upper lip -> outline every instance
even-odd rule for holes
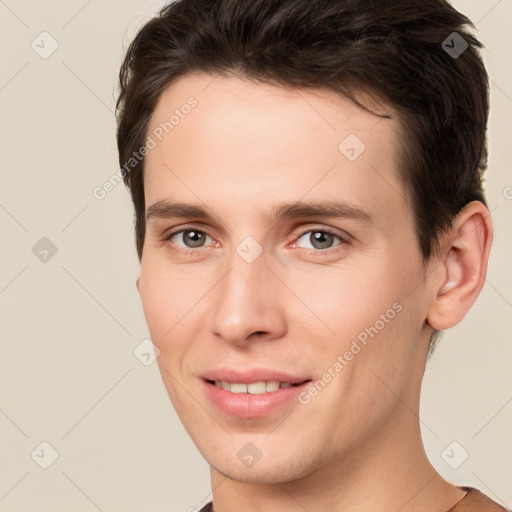
[[[232,383],[251,383],[265,381],[269,381],[288,382],[294,384],[299,384],[311,379],[309,378],[290,374],[282,371],[262,368],[255,368],[243,370],[238,368],[237,369],[229,368],[219,368],[206,371],[200,375],[204,380],[219,381],[226,381]]]

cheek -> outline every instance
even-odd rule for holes
[[[398,307],[395,303],[400,302],[403,296],[402,282],[397,279],[382,264],[369,264],[354,265],[347,263],[331,267],[311,265],[307,270],[301,269],[288,273],[288,281],[294,284],[294,290],[309,311],[308,316],[317,318],[319,333],[322,332],[327,340],[353,338],[376,324],[379,332],[396,317]]]
[[[165,343],[172,338],[187,313],[200,296],[200,290],[191,283],[183,269],[171,268],[167,265],[148,255],[146,259],[142,261],[140,283],[139,289],[145,317],[154,342],[158,341]]]
[[[187,316],[187,312],[192,313],[191,309],[201,296],[201,290],[187,284],[185,273],[170,269],[165,264],[153,263],[148,256],[142,265],[139,290],[145,317],[151,339],[160,351],[157,362],[162,379],[171,401],[179,415],[185,409],[186,397],[182,396],[182,366],[190,344],[191,330],[188,321],[193,315]]]
[[[176,382],[176,378],[181,381],[180,367],[185,353],[186,346],[184,337],[180,335],[181,321],[184,313],[178,299],[179,294],[174,292],[177,283],[172,283],[166,274],[157,271],[145,272],[143,266],[139,289],[145,317],[151,339],[159,351],[157,362],[162,379],[171,401],[176,409],[179,410],[179,401],[177,396],[179,386]]]
[[[412,284],[419,271],[412,265],[395,264],[393,258],[381,259],[377,262],[367,262],[358,266],[318,267],[294,276],[290,273],[288,277],[296,284],[295,290],[298,296],[303,297],[310,311],[303,310],[304,315],[291,320],[291,326],[295,323],[309,329],[308,337],[315,341],[304,348],[308,359],[314,361],[317,369],[328,369],[337,375],[344,375],[343,379],[337,379],[343,389],[359,390],[367,395],[365,400],[371,403],[372,397],[368,395],[368,390],[383,391],[384,387],[378,381],[377,375],[387,382],[402,381],[406,376],[422,325],[420,297],[419,289],[411,293],[414,288]],[[348,385],[346,380],[357,379],[359,385]]]

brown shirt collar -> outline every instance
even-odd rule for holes
[[[466,495],[455,505],[446,512],[510,512],[477,489],[469,487],[461,487],[461,489],[467,491]],[[215,512],[211,501],[198,512]]]
[[[475,488],[467,487],[460,487],[464,490],[468,491],[466,495],[453,507],[447,512],[508,512],[506,509]]]

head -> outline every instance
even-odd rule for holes
[[[142,28],[129,47],[121,69],[118,108],[119,162],[135,208],[136,247],[142,267],[138,287],[152,339],[160,351],[159,366],[170,397],[191,437],[212,466],[241,480],[297,479],[362,442],[395,418],[396,398],[382,382],[401,395],[419,391],[425,360],[437,333],[460,322],[478,295],[486,272],[492,229],[482,188],[488,108],[488,77],[478,52],[480,44],[468,30],[470,21],[443,0],[396,2],[279,0],[234,1],[181,0],[170,4]],[[265,414],[232,415],[218,409],[208,397],[210,372],[220,368],[280,369],[300,381],[309,380],[295,400]],[[261,464],[248,468],[236,453],[250,441],[263,456]],[[463,51],[455,57],[442,41]]]

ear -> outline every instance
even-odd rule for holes
[[[140,275],[136,280],[136,287],[140,295]]]
[[[461,210],[452,223],[452,228],[442,238],[441,244],[442,250],[434,264],[437,265],[433,281],[433,297],[428,312],[427,321],[430,326],[438,330],[444,330],[455,326],[462,320],[477,298],[484,284],[487,271],[487,266],[493,235],[492,224],[489,210],[479,201],[470,202]]]

